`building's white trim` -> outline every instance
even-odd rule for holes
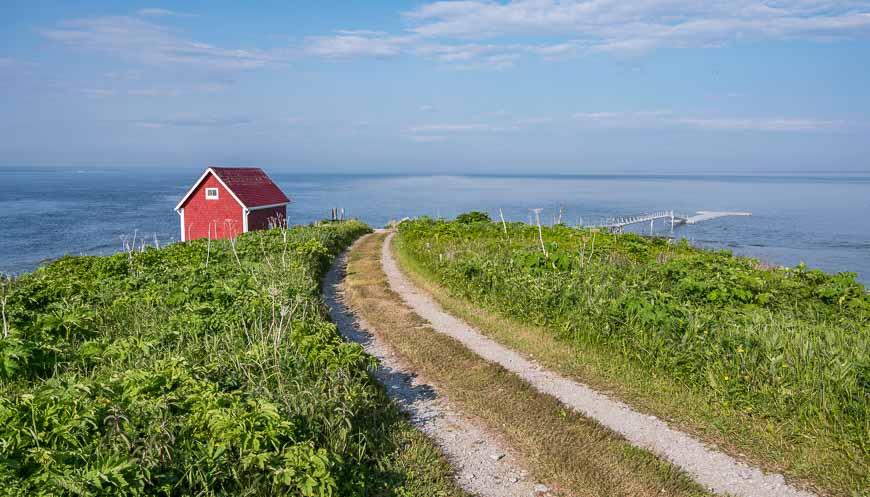
[[[243,211],[248,208],[223,181],[217,173],[210,167],[209,167],[195,183],[187,193],[177,205],[175,209],[177,211],[181,208],[188,199],[210,172],[217,180],[229,193],[236,202],[241,206]]]
[[[192,186],[177,205],[175,208],[176,211],[179,211],[188,199],[208,174],[212,172],[212,168],[207,168],[206,170]]]
[[[285,202],[281,203],[252,207],[248,208],[248,211],[260,210],[262,209],[271,208],[290,205],[288,204],[291,202]]]
[[[185,224],[184,209],[182,208],[177,211],[178,212],[180,216],[181,230],[181,240],[182,242],[186,241],[185,228],[186,230]]]
[[[223,181],[218,174],[213,171],[212,168],[207,169],[212,172],[217,181],[223,186],[242,208],[244,212],[244,210],[248,208]]]
[[[274,204],[252,207],[248,208],[224,182],[211,166],[205,171],[184,196],[178,204],[175,209],[181,217],[182,241],[186,241],[185,225],[184,218],[183,206],[194,192],[208,175],[212,174],[223,187],[242,208],[243,222],[243,234],[249,231],[248,217],[251,211],[284,206],[288,206],[291,201]],[[207,200],[216,200],[212,198]]]

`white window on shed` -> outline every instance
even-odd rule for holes
[[[219,192],[218,188],[206,188],[206,199],[213,200],[215,200],[219,198]]]

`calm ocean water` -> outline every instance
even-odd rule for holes
[[[795,265],[802,262],[829,272],[854,271],[866,285],[870,280],[870,174],[851,174],[719,176],[685,175],[595,175],[518,177],[474,176],[402,176],[304,175],[268,171],[294,202],[287,212],[292,223],[306,223],[327,217],[331,207],[345,207],[346,214],[380,227],[389,220],[423,215],[449,217],[470,210],[486,210],[496,216],[500,207],[511,221],[528,221],[530,208],[544,207],[543,219],[549,222],[563,205],[563,222],[590,224],[604,217],[670,209],[686,214],[701,210],[752,211],[753,217],[724,218],[697,225],[676,227],[673,236],[684,237],[700,246],[729,249],[772,264]],[[42,262],[67,254],[111,254],[122,249],[121,237],[135,233],[165,244],[179,239],[179,221],[173,207],[201,171],[187,169],[59,170],[22,170],[0,170],[0,272],[16,273],[33,270]],[[670,234],[670,227],[661,222],[654,227],[657,234]],[[648,224],[632,230],[649,232]]]

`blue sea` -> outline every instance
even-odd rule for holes
[[[692,214],[700,210],[753,212],[751,217],[722,218],[691,226],[678,226],[671,232],[669,223],[659,222],[653,228],[655,234],[685,238],[700,247],[729,249],[735,253],[753,256],[768,264],[793,266],[801,262],[828,272],[855,272],[865,285],[870,281],[870,173],[719,175],[426,176],[369,175],[307,175],[271,170],[270,175],[293,200],[287,214],[292,224],[303,224],[328,217],[332,207],[344,208],[347,217],[356,217],[376,227],[404,217],[426,216],[450,218],[468,210],[486,210],[496,218],[501,207],[507,220],[529,222],[531,208],[543,208],[542,221],[550,223],[562,208],[562,221],[570,225],[593,224],[607,217],[674,209],[677,213]],[[173,208],[202,170],[161,168],[88,169],[0,169],[0,272],[21,274],[64,254],[112,254],[123,248],[122,237],[156,240],[162,245],[179,240],[179,219]],[[649,224],[631,227],[633,231],[649,233]]]

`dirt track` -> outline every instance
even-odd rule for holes
[[[601,394],[584,385],[548,370],[485,336],[466,323],[447,313],[427,294],[418,289],[400,270],[392,254],[392,232],[387,237],[382,249],[381,262],[391,287],[417,315],[428,321],[433,329],[457,340],[486,360],[495,363],[516,374],[539,391],[557,398],[564,404],[623,436],[634,445],[647,449],[684,470],[699,483],[717,493],[746,497],[814,497],[814,494],[802,491],[787,484],[782,475],[765,473],[704,444],[683,432],[675,430],[658,418],[635,411],[625,404]]]
[[[388,393],[411,418],[412,422],[440,447],[455,469],[457,482],[467,491],[485,497],[526,497],[547,494],[540,491],[543,487],[526,478],[528,473],[499,441],[476,423],[459,414],[455,408],[424,380],[400,363],[388,346],[366,322],[354,316],[344,303],[340,286],[346,267],[346,254],[342,254],[324,279],[324,293],[332,319],[337,325],[341,334],[348,340],[360,343],[366,351],[381,362],[374,376],[386,387]]]

